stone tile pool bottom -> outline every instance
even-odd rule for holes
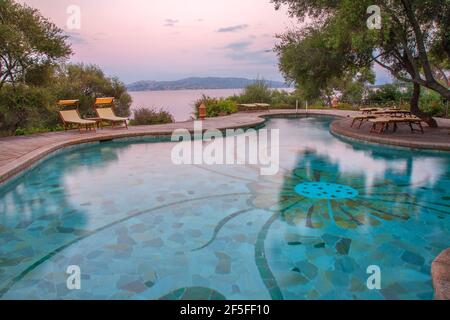
[[[446,155],[350,144],[334,138],[328,130],[332,117],[314,117],[296,119],[273,119],[267,122],[267,128],[280,128],[281,144],[281,168],[278,176],[259,176],[259,168],[251,166],[173,166],[170,160],[172,143],[146,143],[110,142],[67,151],[47,160],[16,181],[0,188],[0,299],[421,299],[433,299],[430,271],[432,261],[440,252],[450,246],[450,157]],[[66,270],[69,265],[79,265],[82,273],[81,290],[68,291]],[[381,290],[369,290],[366,285],[369,275],[365,272],[371,264],[382,268]]]

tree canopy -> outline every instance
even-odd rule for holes
[[[10,0],[0,0],[0,135],[21,134],[46,131],[58,129],[57,99],[80,99],[80,112],[84,115],[90,115],[94,112],[92,107],[95,97],[116,97],[116,113],[121,116],[130,116],[131,98],[128,94],[125,85],[116,78],[112,77],[107,77],[99,67],[91,65],[75,64],[67,64],[67,59],[72,52],[66,36],[63,31],[40,14],[38,10]]]
[[[0,88],[6,83],[10,83],[14,88],[19,81],[26,82],[27,72],[35,73],[36,69],[42,70],[68,57],[71,53],[70,45],[66,41],[67,37],[60,28],[42,16],[39,11],[28,6],[17,3],[11,0],[0,0]]]
[[[292,30],[280,36],[282,42],[276,47],[280,58],[280,68],[287,78],[308,86],[314,86],[315,82],[323,86],[331,79],[355,74],[358,70],[370,68],[376,63],[387,70],[399,80],[414,83],[415,89],[411,103],[413,111],[419,113],[416,99],[420,93],[420,87],[425,87],[439,93],[444,98],[450,101],[450,92],[446,75],[450,53],[450,0],[363,0],[359,1],[345,0],[272,0],[276,8],[286,5],[290,15],[307,24],[307,27],[299,30]],[[367,10],[370,5],[378,5],[381,10],[381,29],[369,29],[367,25],[368,14]]]

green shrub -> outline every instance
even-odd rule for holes
[[[358,108],[358,107],[348,103],[339,103],[336,109],[343,110],[357,110]]]
[[[194,103],[195,109],[195,114],[198,119],[198,110],[202,102],[206,107],[206,117],[215,117],[228,115],[237,112],[238,110],[236,101],[230,98],[226,99],[221,98],[219,99],[209,97],[204,95]]]
[[[33,128],[50,128],[56,126],[58,122],[58,115],[56,111],[56,99],[49,90],[44,88],[30,87],[26,85],[19,85],[15,89],[10,86],[4,86],[0,91],[0,131],[5,135],[15,134],[17,129],[27,130]]]
[[[65,128],[61,125],[57,125],[53,127],[38,127],[24,128],[20,128],[16,129],[15,133],[13,133],[17,136],[20,136],[34,134],[52,132],[59,131],[63,131],[64,129]]]
[[[420,109],[425,113],[430,116],[437,117],[441,117],[445,116],[445,108],[444,104],[440,101],[436,101],[431,100],[433,101],[423,101],[420,105]]]
[[[402,96],[402,95],[398,88],[399,87],[394,84],[386,84],[382,86],[376,91],[374,91],[370,92],[368,99],[369,100],[374,103],[379,104],[384,104],[392,102],[395,102],[399,101]]]
[[[174,119],[172,115],[168,112],[162,109],[158,110],[147,108],[142,107],[142,108],[137,109],[133,112],[134,118],[130,122],[131,125],[149,125],[162,124],[173,123]]]
[[[264,80],[257,80],[252,84],[246,87],[243,92],[240,96],[239,101],[241,103],[272,103],[272,94],[271,90],[268,85]]]
[[[441,117],[445,116],[445,111],[446,107],[439,94],[430,90],[424,89],[422,92],[419,102],[419,106],[421,110],[425,113],[430,116],[437,117]]]

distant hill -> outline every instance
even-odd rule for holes
[[[237,89],[244,88],[250,84],[254,83],[257,80],[253,80],[244,78],[232,78],[210,77],[193,77],[174,81],[140,81],[127,85],[127,89],[130,91],[153,91],[176,90],[185,90],[208,89]],[[289,87],[285,82],[263,80],[272,88],[285,88]]]

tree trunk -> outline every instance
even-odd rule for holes
[[[427,123],[429,127],[434,127],[434,128],[438,127],[438,125],[436,121],[433,117],[427,115],[420,111],[419,106],[419,102],[421,90],[421,86],[419,84],[415,83],[413,85],[413,94],[411,99],[410,104],[411,109],[410,110],[412,114],[420,118],[425,122]]]
[[[412,1],[406,0],[402,0],[406,15],[413,29],[414,34],[416,39],[416,44],[419,55],[419,59],[421,63],[424,75],[426,80],[425,82],[425,86],[430,89],[434,90],[441,94],[445,99],[450,100],[450,90],[445,86],[441,84],[435,79],[432,71],[432,67],[429,60],[427,51],[425,45],[425,38],[416,15],[414,13],[414,9]],[[417,75],[420,79],[420,76],[417,72]]]
[[[436,81],[426,81],[425,85],[424,86],[431,90],[435,91],[441,95],[445,99],[450,101],[450,90],[445,87],[435,80]]]

